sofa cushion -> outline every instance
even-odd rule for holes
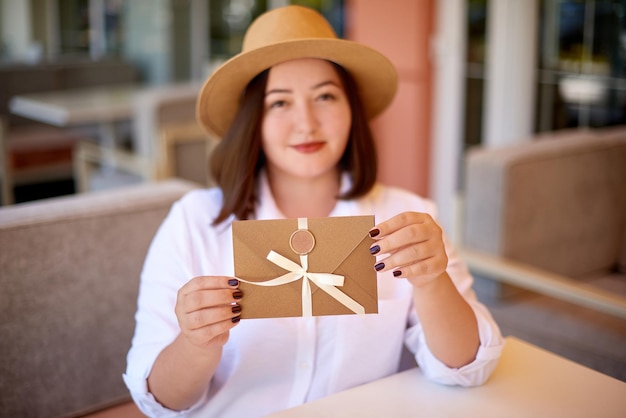
[[[623,245],[626,218],[626,134],[624,130],[612,130],[607,134],[600,131],[575,130],[540,136],[532,142],[499,149],[480,149],[471,151],[467,158],[465,224],[464,244],[468,247],[507,257],[571,277],[582,277],[594,272],[613,270],[616,266]]]
[[[133,334],[139,276],[145,254],[153,236],[173,202],[195,186],[186,182],[171,180],[162,183],[136,186],[96,193],[43,200],[0,209],[0,312],[0,410],[4,416],[73,416],[128,400],[129,396],[121,377],[125,367],[125,358]]]
[[[624,220],[623,227],[623,236],[618,256],[617,267],[618,272],[622,273],[626,273],[626,220]],[[609,138],[613,138],[624,141],[626,137],[626,127],[622,126],[614,126],[616,127],[604,128],[602,131],[603,136]],[[625,174],[626,172],[626,165],[622,168]],[[626,219],[626,210],[622,217]]]

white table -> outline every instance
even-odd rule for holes
[[[117,151],[120,144],[119,129],[121,124],[132,120],[135,112],[135,100],[143,91],[148,91],[152,88],[137,84],[102,86],[27,94],[12,97],[9,103],[9,108],[12,113],[40,122],[66,128],[84,126],[96,127],[96,138],[100,146],[97,151],[100,168],[100,181],[106,189],[113,184],[129,182],[132,177],[125,177],[115,171],[121,163],[118,159],[124,159],[125,165],[133,167],[135,174],[143,175],[144,160],[148,161],[148,156],[140,155],[136,159],[133,154]],[[79,165],[78,183],[80,184],[79,189],[92,189],[86,186],[87,169],[83,165]],[[136,138],[132,135],[133,149],[145,149],[145,146],[137,147]],[[94,151],[94,147],[84,144],[83,148]]]
[[[117,157],[115,148],[119,145],[117,128],[119,123],[132,120],[142,127],[138,130],[134,128],[132,133],[133,153],[139,158],[135,158],[134,171],[144,172],[146,167],[153,162],[158,132],[154,131],[158,116],[158,106],[165,101],[191,97],[195,98],[202,85],[198,82],[183,82],[160,86],[142,86],[137,84],[129,85],[107,86],[19,95],[12,98],[9,104],[10,111],[15,114],[41,122],[61,127],[72,127],[90,125],[98,128],[98,140],[102,148],[105,167],[111,168],[115,166]]]
[[[597,372],[515,338],[508,337],[501,360],[493,374],[483,386],[471,388],[451,387],[440,385],[427,380],[418,369],[413,369],[294,408],[271,415],[272,418],[348,418],[357,417],[361,418],[448,417],[492,417],[515,418],[519,417],[616,418],[626,418],[626,383]]]
[[[12,98],[9,103],[9,108],[12,113],[37,121],[61,127],[69,127],[83,125],[92,125],[97,126],[101,145],[105,148],[112,149],[117,145],[116,123],[130,120],[133,112],[133,100],[135,96],[143,88],[138,85],[121,85],[117,86],[107,86],[19,95]]]
[[[142,88],[136,85],[122,85],[58,91],[19,95],[12,98],[9,104],[10,111],[15,114],[42,122],[61,127],[77,125],[128,120],[132,113],[132,97]]]

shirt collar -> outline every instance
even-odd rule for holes
[[[255,219],[284,219],[286,217],[277,206],[276,202],[273,196],[265,170],[263,170],[259,173],[258,182],[258,202]],[[350,215],[354,202],[350,200],[338,200],[335,206],[329,215],[330,217],[341,216],[346,216]],[[340,193],[344,193],[349,190],[352,184],[351,178],[347,172],[343,172],[340,181]]]

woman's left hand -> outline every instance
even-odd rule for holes
[[[377,271],[393,271],[395,277],[405,277],[413,286],[414,303],[429,349],[438,359],[451,368],[460,368],[474,360],[480,344],[477,321],[472,309],[465,299],[461,296],[451,279],[446,272],[448,262],[442,230],[432,217],[425,213],[405,212],[375,226],[369,233],[376,241],[370,248],[370,252],[380,257],[376,265]]]
[[[376,241],[370,248],[370,252],[374,255],[383,255],[376,263],[375,269],[380,272],[392,270],[395,277],[405,277],[415,286],[422,286],[432,281],[445,272],[448,263],[448,259],[445,249],[442,229],[428,213],[403,212],[377,225],[369,233]]]

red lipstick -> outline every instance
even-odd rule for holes
[[[303,153],[313,153],[321,149],[325,144],[324,142],[320,141],[318,142],[310,142],[299,144],[292,146],[296,151]]]

